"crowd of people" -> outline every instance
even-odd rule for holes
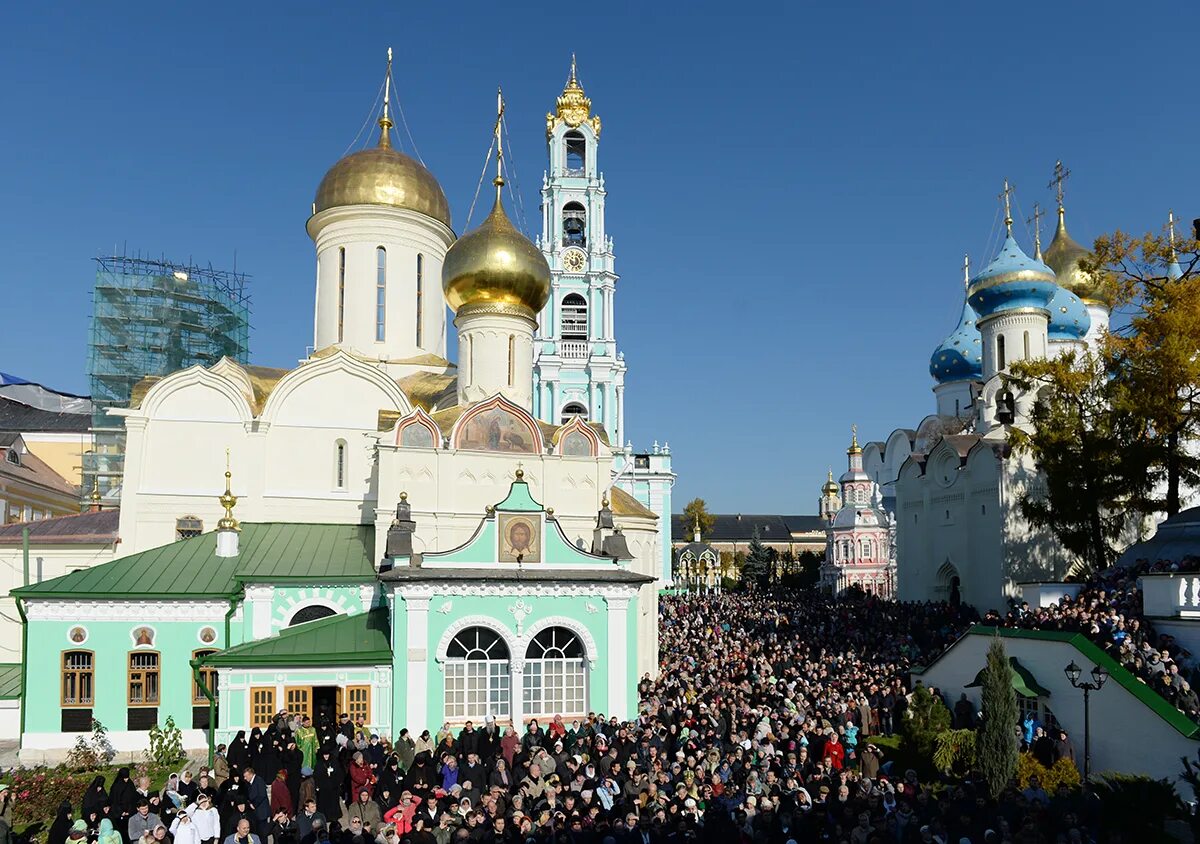
[[[658,680],[641,680],[639,715],[625,723],[598,712],[512,726],[491,718],[431,733],[420,725],[391,737],[377,737],[345,716],[313,720],[282,711],[266,729],[237,735],[210,768],[180,773],[156,791],[123,769],[108,788],[100,778],[89,788],[78,815],[65,803],[50,832],[48,844],[444,844],[448,842],[580,842],[607,844],[686,842],[915,842],[943,844],[1095,840],[1095,818],[1078,794],[1047,794],[1035,786],[991,800],[981,784],[924,782],[913,769],[902,769],[867,737],[897,732],[907,704],[909,667],[937,655],[977,618],[970,608],[943,604],[902,604],[859,594],[835,600],[812,592],[769,592],[664,598],[661,602],[661,668]]]
[[[1026,602],[1015,606],[1004,617],[993,611],[985,616],[984,623],[1020,628],[1076,632],[1084,634],[1105,651],[1117,662],[1189,717],[1200,718],[1200,699],[1194,686],[1200,677],[1200,663],[1170,635],[1156,633],[1151,622],[1143,615],[1142,593],[1137,580],[1142,574],[1181,570],[1178,565],[1142,560],[1127,568],[1114,566],[1082,585],[1076,597],[1065,597],[1058,603],[1045,607],[1030,607]]]

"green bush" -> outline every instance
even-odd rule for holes
[[[937,735],[951,728],[951,714],[945,705],[924,686],[918,686],[911,696],[909,705],[900,728],[904,749],[926,769],[932,767],[935,741]]]
[[[934,741],[933,761],[938,770],[944,773],[950,773],[961,777],[969,773],[976,763],[976,733],[968,728],[958,730],[948,730],[937,734]]]
[[[176,725],[172,716],[168,716],[164,725],[152,727],[149,733],[149,747],[145,753],[147,764],[161,766],[169,766],[182,760],[185,755],[182,742],[182,732]]]
[[[1140,844],[1157,844],[1161,842],[1172,842],[1177,840],[1166,832],[1166,821],[1188,818],[1187,808],[1178,795],[1173,784],[1166,779],[1157,780],[1144,776],[1106,772],[1092,779],[1092,786],[1098,799],[1104,830],[1119,834],[1122,840],[1136,841]]]

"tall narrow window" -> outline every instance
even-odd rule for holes
[[[128,706],[157,706],[159,702],[160,680],[160,658],[158,652],[148,651],[134,651],[129,654],[128,687]]]
[[[339,267],[338,271],[339,275],[338,298],[338,342],[342,342],[344,338],[345,285],[346,263],[346,255],[344,247],[339,247]]]
[[[335,445],[335,488],[340,490],[346,488],[346,442],[343,440],[338,440]]]
[[[1005,346],[1005,339],[1003,335],[997,337],[996,345],[997,353],[997,370],[1002,370],[1006,367]]]
[[[561,335],[564,340],[573,341],[586,341],[588,337],[588,306],[584,297],[576,293],[572,293],[563,298],[560,310],[561,330]]]
[[[381,342],[385,341],[386,323],[385,311],[386,307],[386,282],[387,260],[385,247],[379,246],[377,250],[376,321],[376,341]]]
[[[1024,359],[1030,359],[1030,335],[1028,331],[1024,331],[1023,342]]]
[[[423,346],[423,255],[419,253],[416,257],[416,285],[415,290],[416,304],[416,319],[415,342],[418,347]]]
[[[218,678],[217,669],[210,665],[204,665],[198,672],[204,685],[216,699]],[[195,678],[193,675],[193,706],[208,706],[208,699],[201,688],[200,684],[195,682]],[[199,659],[216,653],[216,649],[202,649],[193,652],[192,659]]]
[[[67,651],[63,653],[62,666],[61,703],[63,707],[91,707],[94,702],[94,665],[92,651]]]
[[[513,386],[515,375],[515,336],[510,334],[508,340],[508,386]]]
[[[586,167],[586,140],[580,132],[571,131],[564,134],[565,167],[568,175],[583,175]]]

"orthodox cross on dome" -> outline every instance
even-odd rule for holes
[[[494,131],[497,153],[497,174],[494,180],[497,194],[497,202],[501,195],[501,189],[505,183],[503,176],[503,169],[502,122],[505,106],[501,87],[497,87],[497,114]]]
[[[382,115],[378,121],[381,131],[379,143],[379,147],[387,148],[391,146],[390,139],[390,130],[394,124],[389,116],[390,94],[390,85],[392,73],[392,61],[393,57],[392,48],[388,47],[387,52],[387,66],[385,80],[385,86]]]
[[[963,277],[964,289],[969,288],[970,278],[970,264],[969,253],[964,253],[963,268]]]
[[[1173,210],[1169,210],[1168,217],[1168,236],[1171,260],[1176,260],[1175,249],[1175,241],[1176,237],[1175,228],[1175,220]]]
[[[998,196],[1003,202],[1005,217],[1004,221],[1007,233],[1011,237],[1013,220],[1011,216],[1011,195],[1014,189],[1007,179],[1004,179],[1004,190]]]
[[[1062,214],[1064,209],[1064,184],[1071,174],[1070,170],[1065,168],[1061,160],[1058,160],[1054,168],[1052,180],[1048,183],[1047,187],[1054,187],[1056,190],[1056,196],[1059,213]]]
[[[1036,201],[1033,205],[1034,213],[1026,222],[1033,225],[1035,233],[1035,260],[1042,260],[1042,254],[1040,236],[1040,221],[1044,214],[1039,205]]]

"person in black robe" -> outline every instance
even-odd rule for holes
[[[138,796],[135,786],[131,779],[129,767],[122,767],[118,771],[110,790],[109,798],[109,816],[115,827],[121,834],[124,839],[128,841],[128,820],[136,810],[136,803]]]
[[[296,745],[294,737],[289,733],[280,760],[280,768],[286,772],[288,790],[292,798],[292,803],[300,812],[299,791],[301,782],[303,778],[301,772],[303,765],[303,753]]]
[[[81,815],[86,821],[90,813],[95,812],[97,816],[97,826],[99,818],[103,816],[104,810],[109,804],[109,796],[105,786],[103,776],[95,776],[84,795],[82,800]]]
[[[394,754],[386,758],[382,767],[378,774],[378,781],[374,790],[374,797],[381,807],[381,811],[385,812],[399,802],[404,774],[401,769],[398,757]]]
[[[47,844],[65,844],[68,835],[73,821],[72,812],[72,803],[64,800],[60,805],[47,834]]]
[[[335,748],[327,744],[320,749],[314,767],[314,780],[317,791],[317,810],[333,823],[341,818],[343,810],[342,794],[346,777]]]
[[[226,755],[226,759],[231,770],[235,768],[239,770],[243,769],[250,764],[250,759],[245,730],[239,730],[228,748]]]
[[[250,735],[247,741],[249,764],[256,771],[260,769],[259,758],[263,751],[264,747],[264,741],[262,729],[258,727],[254,727],[251,731]]]

